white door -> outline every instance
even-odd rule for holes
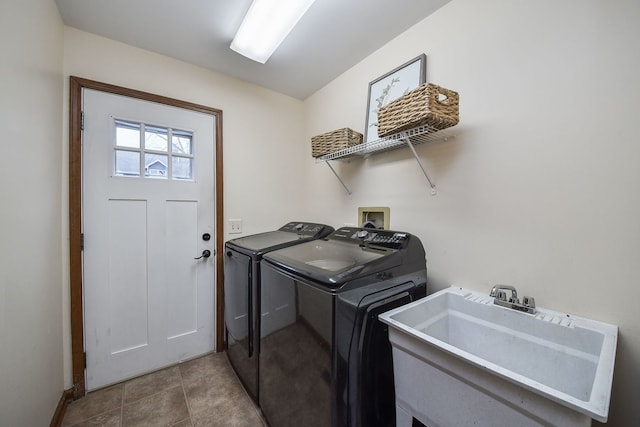
[[[89,89],[83,89],[83,229],[84,239],[83,266],[86,367],[86,389],[91,390],[158,369],[215,349],[215,265],[213,252],[215,245],[214,148],[215,116],[207,114]],[[211,257],[196,258],[209,249]]]

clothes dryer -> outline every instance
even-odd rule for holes
[[[257,297],[260,285],[260,267],[263,255],[271,251],[296,245],[326,236],[334,231],[333,227],[322,224],[302,222],[290,222],[277,230],[246,236],[228,241],[225,245],[224,274],[224,288],[225,296],[224,313],[228,359],[250,396],[257,402],[259,394],[258,377],[258,331],[260,315]]]

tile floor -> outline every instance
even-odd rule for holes
[[[97,391],[88,394],[83,398],[73,402],[68,406],[62,425],[66,427],[105,426],[123,427],[136,426],[168,426],[185,427],[190,426],[261,427],[266,426],[257,408],[241,386],[224,353],[214,353]]]

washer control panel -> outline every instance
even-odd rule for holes
[[[406,247],[410,235],[408,233],[386,230],[370,229],[347,227],[342,227],[334,232],[329,238],[346,241],[351,243],[373,245],[394,249],[401,249]]]

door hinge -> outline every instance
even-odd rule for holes
[[[84,129],[84,113],[82,110],[80,113],[80,127],[83,132]]]
[[[84,233],[81,233],[80,240],[80,248],[82,252],[84,249]]]
[[[86,352],[83,352],[83,361],[84,367],[86,370],[87,366],[87,356]]]

